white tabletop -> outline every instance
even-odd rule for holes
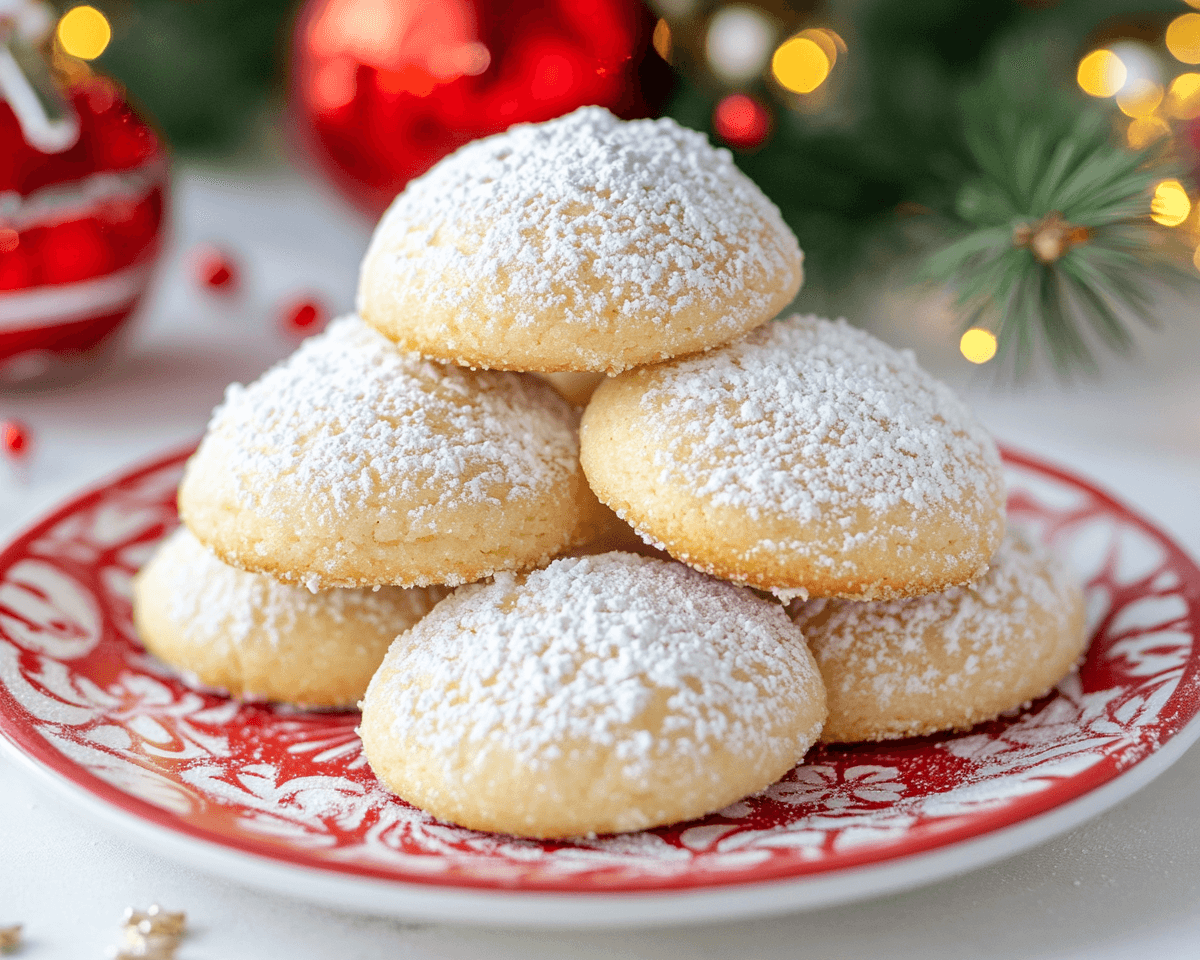
[[[1200,928],[1200,746],[1139,794],[1079,829],[1005,862],[926,888],[865,903],[766,920],[625,932],[533,933],[400,923],[336,912],[252,890],[178,865],[95,823],[0,756],[0,924],[25,924],[25,958],[98,957],[116,941],[122,910],[155,902],[187,911],[192,932],[179,953],[180,960],[404,957],[434,960],[453,958],[763,958],[1085,958],[1095,960],[1197,957]],[[14,415],[30,423],[37,447],[24,481],[0,472],[0,542],[81,487],[199,435],[228,381],[248,381],[295,346],[278,325],[277,310],[286,299],[311,290],[336,310],[348,309],[370,227],[320,189],[285,172],[232,178],[193,171],[179,177],[174,196],[176,235],[151,301],[133,335],[107,368],[74,386],[0,396],[0,420]],[[1167,305],[1168,329],[1150,339],[1136,364],[1110,364],[1099,381],[1070,388],[1047,381],[1008,391],[985,386],[956,354],[949,316],[920,299],[884,295],[869,310],[873,328],[896,345],[913,346],[927,365],[962,389],[998,437],[1095,480],[1169,531],[1194,557],[1200,554],[1200,311],[1183,300]],[[188,254],[201,241],[218,241],[236,255],[246,280],[241,294],[231,300],[206,292],[192,280]]]

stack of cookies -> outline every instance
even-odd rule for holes
[[[1077,660],[1084,643],[1080,594],[1046,553],[1004,533],[1004,489],[996,447],[967,409],[913,360],[844,323],[799,316],[767,323],[794,298],[802,279],[802,252],[776,209],[721,150],[669,120],[622,122],[596,107],[545,124],[521,126],[463,148],[407,187],[380,222],[362,267],[358,315],[340,319],[253,385],[230,387],[179,489],[183,529],[170,538],[134,584],[137,625],[148,648],[210,687],[307,705],[343,706],[363,696],[361,734],[372,769],[398,795],[440,817],[470,827],[541,837],[635,830],[703,815],[773,783],[818,740],[879,739],[968,726],[1047,692]],[[603,378],[582,415],[540,377],[556,378],[580,399]]]

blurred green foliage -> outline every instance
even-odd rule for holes
[[[788,109],[763,79],[750,91],[775,106],[776,129],[761,150],[738,153],[738,164],[778,204],[809,256],[808,306],[827,308],[858,270],[894,259],[925,227],[923,217],[896,218],[899,204],[952,217],[958,190],[974,169],[960,111],[963,95],[997,59],[1028,56],[1032,37],[1040,42],[1044,61],[1016,66],[1085,102],[1074,83],[1074,66],[1095,41],[1130,35],[1152,38],[1187,7],[1174,0],[795,0],[796,24],[831,25],[842,32],[850,47],[837,64],[838,90],[828,105],[814,114]],[[271,106],[281,103],[293,22],[302,0],[90,0],[109,17],[115,36],[96,66],[124,83],[131,98],[160,126],[178,153],[220,153],[238,148]],[[703,76],[683,76],[666,111],[683,123],[715,136],[711,120],[716,102],[725,91]],[[724,0],[697,0],[697,16],[724,5]]]
[[[841,294],[856,272],[890,262],[930,227],[921,216],[896,217],[902,203],[952,217],[959,187],[976,169],[964,136],[962,97],[997,60],[1028,57],[1031,39],[1040,42],[1039,62],[1015,64],[1052,90],[1066,91],[1081,108],[1088,99],[1075,87],[1074,68],[1095,38],[1128,35],[1152,36],[1188,7],[1174,0],[832,0],[813,19],[814,25],[830,25],[843,32],[849,49],[837,63],[839,88],[831,102],[816,114],[777,108],[775,131],[764,148],[737,154],[737,163],[779,207],[807,254],[808,279],[800,304],[818,310],[847,309]],[[683,82],[666,112],[685,124],[705,131],[716,140],[711,118],[721,90],[708,84]],[[753,92],[768,103],[779,103],[765,80]]]
[[[232,150],[244,142],[268,105],[279,98],[285,71],[290,28],[297,0],[89,0],[108,17],[113,28],[113,41],[96,62],[97,69],[123,82],[132,101],[157,123],[177,151],[215,153]]]

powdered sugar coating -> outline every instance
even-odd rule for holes
[[[642,397],[644,409],[671,411],[657,426],[661,445],[653,454],[664,480],[683,480],[708,502],[742,508],[753,518],[768,512],[811,522],[862,506],[877,514],[904,504],[920,512],[967,497],[988,500],[1001,465],[994,441],[954,393],[919,367],[911,351],[898,351],[846,322],[797,315],[764,327],[725,349],[680,362]],[[697,462],[713,468],[696,470]]]
[[[528,569],[581,542],[593,504],[578,462],[578,413],[545,382],[529,375],[455,368],[406,353],[353,316],[342,318],[248,387],[232,385],[186,471],[178,493],[181,518],[225,563],[317,589],[337,587],[454,585],[487,577],[499,569]]]
[[[907,600],[860,602],[819,599],[791,604],[788,612],[804,632],[828,687],[831,711],[828,732],[833,739],[875,739],[971,725],[1046,692],[1081,654],[1084,642],[1082,594],[1067,568],[1042,545],[1010,532],[996,553],[986,575],[971,585]],[[846,729],[861,727],[868,718],[879,732],[871,736],[844,736]]]
[[[322,335],[308,338],[295,353],[248,386],[232,385],[209,423],[209,431],[236,453],[233,464],[240,505],[287,521],[283,505],[290,496],[308,503],[319,494],[318,524],[333,529],[347,516],[369,509],[388,514],[387,499],[411,502],[406,521],[414,536],[438,534],[438,517],[465,504],[534,500],[577,469],[578,447],[575,413],[549,389],[514,374],[469,371],[406,354],[354,316],[337,318]]]
[[[279,701],[308,707],[346,709],[359,701],[394,638],[425,615],[448,592],[443,588],[335,589],[315,594],[300,586],[282,584],[265,574],[246,572],[223,563],[184,527],[168,536],[133,581],[133,614],[138,635],[146,649],[180,671],[188,684],[245,699]]]
[[[694,325],[700,309],[711,332],[688,351],[723,342],[777,313],[799,286],[802,254],[777,209],[736,166],[729,151],[713,148],[704,136],[667,119],[624,122],[600,107],[586,107],[545,124],[513,126],[508,132],[470,143],[407,186],[378,226],[363,269],[386,272],[388,296],[403,297],[408,315],[469,310],[483,346],[507,333],[509,325],[534,331],[548,324],[579,328],[573,344],[584,366],[548,366],[543,369],[621,369],[630,364],[595,337],[620,334],[632,318],[665,327],[683,316]],[[384,309],[363,284],[358,308],[372,324]],[[425,352],[459,360],[429,344]],[[647,360],[672,355],[669,351],[648,354]],[[778,303],[781,286],[791,291]]]
[[[248,386],[230,385],[208,428],[237,454],[232,463],[241,506],[286,520],[283,504],[290,496],[307,503],[319,495],[318,523],[333,530],[343,518],[362,510],[388,512],[387,499],[411,502],[406,519],[414,535],[436,535],[439,516],[464,504],[532,500],[576,470],[578,450],[575,415],[549,388],[512,374],[470,371],[428,361],[400,350],[353,315],[332,322],[324,334],[307,339],[293,355]]]
[[[493,583],[460,588],[417,627],[397,640],[384,665],[394,671],[394,681],[382,688],[373,683],[366,699],[396,718],[396,733],[436,752],[448,752],[467,740],[477,753],[479,766],[486,766],[491,751],[502,751],[533,771],[562,759],[564,749],[587,745],[613,752],[627,779],[645,779],[663,756],[690,756],[698,769],[716,744],[735,754],[776,750],[780,718],[796,708],[788,699],[817,681],[811,657],[780,607],[679,565],[620,552],[561,560],[525,576],[499,574]],[[792,763],[804,750],[791,745]]]
[[[983,573],[1004,532],[1004,485],[998,452],[991,438],[951,391],[919,368],[910,352],[897,351],[843,321],[796,316],[758,328],[744,339],[705,354],[629,371],[598,386],[581,423],[581,462],[594,492],[645,539],[704,572],[786,596],[817,596],[864,600],[914,596],[969,582]]]
[[[289,638],[321,617],[339,624],[353,623],[369,634],[398,633],[426,614],[445,593],[439,588],[336,589],[315,593],[303,587],[281,583],[266,575],[246,572],[223,563],[185,528],[181,526],[165,540],[158,550],[169,557],[169,568],[159,584],[168,590],[167,616],[179,629],[198,639],[241,645],[252,639],[265,640],[275,649],[285,648]]]

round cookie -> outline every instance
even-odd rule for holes
[[[229,564],[315,588],[399,585],[457,584],[486,577],[499,570],[534,567],[581,541],[592,499],[578,463],[577,413],[548,385],[528,375],[461,369],[408,355],[353,316],[342,318],[248,387],[230,386],[182,480],[179,497],[180,515],[197,537]]]
[[[1042,548],[1010,534],[997,553],[987,574],[975,584],[909,600],[864,603],[822,599],[793,603],[788,612],[804,632],[824,678],[829,698],[829,717],[820,738],[831,743],[889,739],[966,728],[1046,694],[1072,669],[1087,645],[1083,594],[1063,565]]]
[[[360,730],[366,756],[382,782],[402,797],[440,818],[476,829],[545,838],[638,830],[704,815],[772,783],[793,766],[817,738],[825,714],[824,689],[803,639],[779,606],[671,562],[618,553],[561,560],[527,575],[499,574],[493,583],[462,587],[393,645],[365,695]]]
[[[778,210],[736,166],[729,151],[713,148],[704,136],[666,119],[623,122],[600,107],[586,107],[544,124],[514,126],[505,133],[470,143],[406,186],[378,224],[362,268],[357,309],[366,321],[407,349],[466,366],[511,370],[612,372],[725,343],[770,320],[795,297],[802,279],[802,253]]]
[[[392,641],[432,609],[447,592],[444,588],[336,589],[315,594],[302,587],[282,584],[265,575],[245,572],[222,563],[183,527],[167,538],[133,581],[133,608],[138,635],[148,650],[204,687],[220,688],[239,698],[281,701],[312,707],[352,708],[359,700]]]
[[[592,490],[640,533],[694,568],[782,596],[831,596],[866,600],[922,595],[980,577],[1004,534],[1005,495],[999,455],[991,438],[950,390],[918,367],[911,353],[897,351],[843,321],[795,316],[754,331],[744,340],[706,354],[631,371],[601,384],[583,415],[580,456]]]

